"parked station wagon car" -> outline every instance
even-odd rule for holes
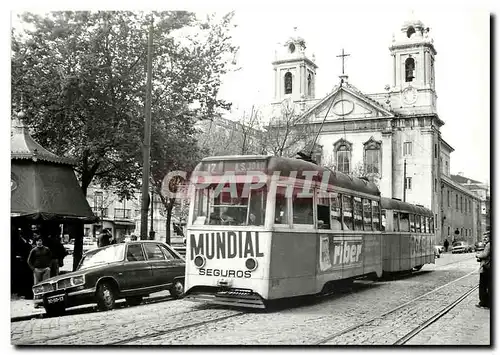
[[[111,245],[91,250],[84,254],[76,271],[57,276],[33,286],[34,300],[35,304],[43,304],[48,314],[55,314],[62,313],[66,308],[91,303],[97,303],[99,310],[109,310],[114,308],[116,299],[124,298],[129,305],[137,305],[142,302],[142,298],[152,293],[164,290],[169,290],[173,298],[182,298],[184,290],[185,261],[176,251],[166,244],[156,241],[136,241]]]

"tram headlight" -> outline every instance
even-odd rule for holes
[[[258,264],[256,259],[252,258],[248,258],[245,262],[245,265],[248,270],[253,271],[257,268]]]
[[[205,265],[206,261],[205,257],[202,255],[196,255],[194,259],[194,263],[196,267],[201,268]]]

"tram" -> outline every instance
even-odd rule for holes
[[[191,182],[192,191],[187,232],[185,288],[186,299],[256,308],[265,308],[266,301],[319,293],[337,280],[350,280],[367,275],[381,277],[384,272],[393,272],[421,267],[425,263],[434,262],[433,256],[432,213],[424,208],[395,200],[383,198],[375,184],[367,180],[332,171],[303,160],[269,156],[226,156],[204,158],[193,171]]]

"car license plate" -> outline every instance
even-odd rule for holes
[[[64,295],[58,295],[56,296],[52,296],[47,298],[47,303],[49,304],[53,304],[57,303],[64,302]]]

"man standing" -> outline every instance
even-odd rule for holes
[[[449,244],[448,239],[445,239],[444,244],[445,252],[449,251],[448,250]]]
[[[104,229],[98,238],[98,247],[103,247],[111,244],[111,236],[108,230],[106,229]]]
[[[49,248],[43,246],[43,242],[41,237],[36,238],[36,247],[32,249],[28,257],[27,263],[33,271],[35,285],[49,278],[50,276],[50,269],[52,258],[52,254]]]
[[[491,257],[490,236],[490,232],[486,232],[483,238],[485,245],[484,250],[480,253],[475,256],[480,263],[480,267],[479,296],[480,302],[475,307],[490,308],[491,293]]]

